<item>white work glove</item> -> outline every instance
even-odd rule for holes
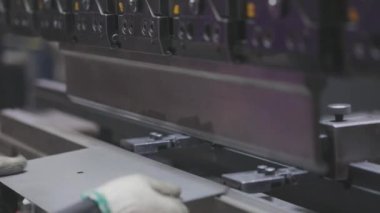
[[[27,160],[22,156],[20,155],[16,157],[8,157],[0,155],[0,176],[5,176],[19,173],[24,171],[25,168],[27,164]]]
[[[180,188],[176,186],[166,183],[141,175],[132,175],[115,180],[108,183],[89,193],[85,194],[85,196],[96,202],[102,213],[188,213],[188,210],[180,199]]]

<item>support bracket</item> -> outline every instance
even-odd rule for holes
[[[156,153],[162,150],[174,148],[183,148],[196,146],[202,144],[203,142],[197,139],[181,134],[172,134],[166,135],[161,133],[153,132],[146,137],[144,137],[125,139],[121,140],[121,146],[126,149],[139,154],[147,154]]]
[[[240,190],[249,193],[267,192],[276,187],[280,187],[289,184],[295,184],[299,182],[301,178],[305,177],[307,175],[307,171],[301,170],[291,167],[287,167],[279,168],[269,167],[265,165],[259,165],[256,170],[243,172],[224,174],[222,176],[223,181],[226,185]]]

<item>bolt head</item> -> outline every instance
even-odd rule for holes
[[[112,42],[117,43],[119,40],[119,35],[117,34],[113,34],[111,38]]]
[[[276,169],[272,167],[269,167],[265,169],[265,175],[269,175],[267,176],[271,175],[274,175],[276,171]]]
[[[89,0],[82,0],[82,4],[81,2],[83,8],[85,8],[83,9],[87,11],[90,10],[91,5],[91,1]]]
[[[351,113],[352,112],[352,108],[350,104],[331,104],[329,105],[328,106],[329,112],[334,115],[346,115]]]
[[[265,171],[267,167],[266,165],[261,165],[257,166],[257,172],[262,174],[266,172]]]
[[[132,12],[137,12],[138,8],[138,7],[137,3],[138,4],[137,0],[129,0],[129,7],[131,8]]]
[[[189,0],[189,6],[191,11],[194,15],[198,15],[200,10],[200,0]]]
[[[149,135],[149,137],[155,140],[161,139],[163,136],[161,133],[153,132],[152,131]]]

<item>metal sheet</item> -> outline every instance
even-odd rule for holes
[[[226,191],[226,187],[204,179],[181,171],[123,150],[116,148],[105,149],[103,148],[90,148],[30,161],[26,172],[22,174],[8,177],[0,178],[1,182],[39,206],[49,212],[55,212],[79,201],[81,193],[94,188],[108,181],[119,177],[138,173],[146,175],[178,185],[182,188],[182,199],[187,202],[221,194]]]

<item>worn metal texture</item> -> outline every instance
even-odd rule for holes
[[[178,185],[182,190],[182,196],[183,201],[188,202],[223,194],[226,190],[225,186],[203,179],[159,163],[114,147],[108,149],[104,148],[91,148],[48,157],[38,159],[30,161],[25,173],[19,175],[0,178],[1,182],[48,212],[55,212],[79,201],[82,193],[99,186],[110,180],[120,177],[133,174],[142,174]]]
[[[322,158],[321,147],[317,140],[317,124],[318,120],[317,99],[314,90],[308,89],[308,77],[304,73],[299,72],[241,65],[193,60],[176,57],[169,58],[136,55],[104,50],[98,52],[111,57],[81,53],[79,48],[74,51],[65,51],[67,70],[67,91],[75,102],[90,108],[95,108],[120,117],[125,117],[152,127],[159,127],[183,133],[256,155],[296,166],[319,173],[326,173],[326,166]],[[133,58],[137,60],[125,60],[120,57]],[[318,78],[313,83],[318,84]]]

